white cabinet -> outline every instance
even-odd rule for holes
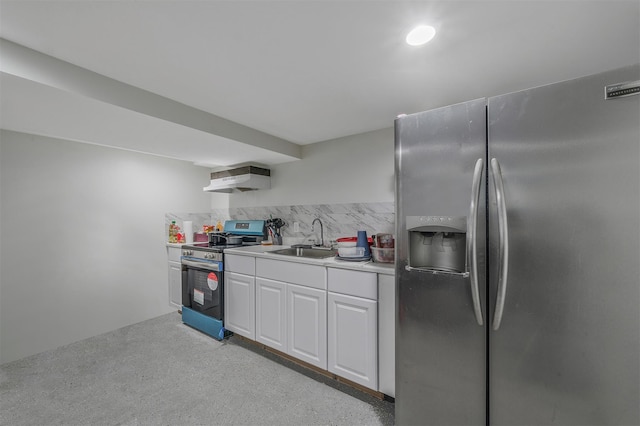
[[[268,259],[258,258],[256,262],[256,279],[257,287],[262,294],[257,296],[256,304],[257,318],[256,322],[257,340],[265,344],[322,369],[327,369],[327,347],[326,326],[327,322],[326,287],[326,268],[323,266]],[[283,291],[285,298],[283,302]]]
[[[286,293],[287,283],[256,277],[256,340],[282,352],[287,352],[286,301]]]
[[[180,308],[182,307],[182,268],[180,263],[169,262],[169,301],[170,305]]]
[[[225,255],[224,294],[225,311],[224,316],[225,329],[255,341],[255,278],[254,274],[255,270],[255,258],[251,257],[234,255]]]
[[[182,251],[180,247],[175,247],[167,246],[168,262],[168,299],[170,305],[178,308],[182,308],[182,276],[181,255]]]
[[[377,273],[328,268],[328,370],[333,373],[359,384],[374,390],[378,390],[378,346]]]
[[[379,384],[378,391],[395,398],[395,293],[395,277],[392,275],[378,274],[378,330]]]
[[[287,284],[288,336],[288,348],[287,353],[322,369],[327,369],[327,318],[326,291],[308,287],[291,284]]]
[[[225,316],[224,321],[226,329],[255,341],[255,277],[231,272],[227,272],[224,279],[225,285],[224,289],[225,311]]]
[[[224,254],[224,263],[225,271],[233,272],[251,276],[255,276],[255,270],[256,260],[254,257],[229,254]]]
[[[376,301],[333,293],[328,293],[328,370],[340,376],[377,391],[377,305]]]
[[[324,266],[285,261],[257,258],[256,261],[256,276],[299,285],[325,290],[327,289],[326,276],[326,269]]]
[[[355,383],[390,396],[395,397],[395,280],[393,276],[374,272],[268,258],[225,254],[225,325],[227,329]]]

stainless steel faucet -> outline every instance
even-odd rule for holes
[[[320,228],[321,238],[319,246],[324,246],[323,229],[323,225],[320,219],[319,218],[315,218],[312,223],[312,229],[311,227],[312,232],[315,232],[314,227],[314,225],[316,221],[320,224]]]

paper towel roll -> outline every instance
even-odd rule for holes
[[[185,221],[183,222],[183,226],[185,237],[185,242],[188,243],[193,243],[193,236],[194,238],[193,229],[193,225],[192,221]]]

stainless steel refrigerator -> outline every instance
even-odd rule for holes
[[[612,71],[486,99],[479,99],[396,119],[396,288],[396,422],[402,425],[636,425],[640,423],[640,96],[637,96],[640,67],[635,65]]]

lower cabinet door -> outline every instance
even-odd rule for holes
[[[287,283],[287,314],[288,318],[287,325],[288,330],[287,353],[292,356],[323,369],[327,370],[327,324],[326,291]]]
[[[224,278],[225,285],[224,290],[225,309],[224,314],[224,325],[226,329],[255,341],[255,277],[231,272],[226,272]]]
[[[287,284],[282,282],[256,277],[256,340],[266,345],[283,352],[287,352],[286,319],[286,292]]]
[[[378,390],[377,327],[377,301],[328,292],[328,370],[337,375],[374,390]]]
[[[395,398],[395,278],[393,275],[379,274],[378,279],[378,376],[378,391]]]
[[[180,308],[182,307],[182,264],[174,262],[169,262],[169,301],[170,305]]]

